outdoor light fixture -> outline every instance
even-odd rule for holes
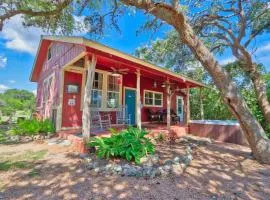
[[[157,83],[158,82],[154,81],[153,86],[155,88],[157,88]]]
[[[119,77],[120,75],[120,74],[116,72],[112,72],[112,74],[111,75],[115,77]]]

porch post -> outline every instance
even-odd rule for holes
[[[170,130],[171,128],[171,112],[170,114],[171,106],[171,99],[170,88],[170,84],[168,80],[168,83],[166,85],[166,89],[167,105],[167,129]]]
[[[136,118],[137,126],[140,130],[141,128],[141,103],[140,88],[140,70],[137,70],[137,74],[136,72],[137,78],[136,93]]]
[[[203,102],[202,91],[202,87],[200,87],[200,111],[201,119],[204,120],[204,109]]]
[[[85,58],[85,66],[87,69],[88,73],[87,73],[84,95],[83,107],[82,122],[82,131],[83,137],[86,141],[87,140],[90,138],[90,125],[91,127],[90,120],[90,109],[91,97],[91,93],[93,82],[96,64],[97,60],[95,55],[92,55],[92,59],[91,64],[87,55]],[[82,84],[84,84],[83,82]]]
[[[187,85],[186,92],[186,107],[185,111],[186,109],[185,118],[185,123],[187,126],[190,120],[190,90],[189,85]]]

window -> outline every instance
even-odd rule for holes
[[[162,107],[163,101],[163,93],[151,91],[145,90],[144,93],[144,105],[147,106],[151,106]]]
[[[50,76],[44,80],[43,85],[43,90],[42,88],[43,96],[42,94],[43,98],[43,102],[44,104],[48,102],[51,96],[51,93],[53,81],[53,75]]]
[[[107,97],[107,107],[110,108],[118,108],[119,106],[120,89],[119,84],[119,77],[115,77],[110,75],[108,75],[108,83],[107,90],[108,88]]]
[[[111,75],[111,73],[104,71],[100,70],[96,70],[95,72],[91,94],[91,108],[102,111],[111,111],[117,109],[121,103],[121,95],[122,77],[115,77]]]
[[[52,56],[52,51],[50,46],[48,49],[47,58],[47,60],[50,60]]]
[[[91,96],[91,107],[97,108],[101,108],[102,106],[102,94],[103,90],[102,92],[103,80],[103,74],[101,73],[95,72],[93,83],[93,87],[91,93],[92,91]]]

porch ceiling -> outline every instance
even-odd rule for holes
[[[141,71],[141,75],[142,77],[146,77],[152,79],[153,81],[164,82],[168,80],[172,83],[176,85],[181,89],[182,88],[186,88],[188,84],[190,88],[191,87],[201,87],[201,85],[197,85],[187,80],[183,77],[176,77],[169,74],[164,73],[157,70],[147,68],[147,67],[140,65],[139,65],[128,60],[123,59],[109,54],[105,54],[100,52],[95,52],[97,55],[97,66],[98,68],[106,71],[110,71],[112,69],[109,67],[113,67],[117,69],[122,69],[124,68],[129,69],[128,73],[135,73],[138,69]]]

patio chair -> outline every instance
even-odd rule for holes
[[[151,122],[156,121],[160,121],[161,119],[161,114],[158,112],[154,112],[150,109],[149,108],[146,110],[148,118]]]
[[[90,125],[91,132],[97,132],[101,131],[106,130],[111,127],[111,118],[109,114],[104,115],[102,116],[99,111],[91,111],[90,119],[91,127]]]
[[[126,106],[120,106],[120,107],[116,113],[116,123],[119,124],[127,125],[131,125],[131,114],[128,114],[128,107]]]

